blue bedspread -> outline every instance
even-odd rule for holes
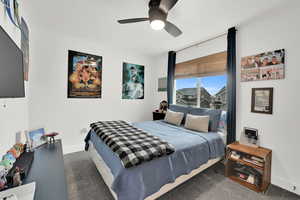
[[[120,159],[109,149],[93,131],[91,133],[91,140],[97,151],[111,170],[114,177],[112,188],[117,195],[119,200],[142,200],[159,190],[165,184],[174,182],[176,178],[184,174],[187,174],[201,165],[206,163],[208,160],[223,156],[225,146],[221,137],[218,133],[203,133],[191,131],[186,129],[168,124],[162,121],[147,121],[149,122],[134,123],[133,125],[170,143],[175,147],[175,151],[173,154],[148,162],[142,164],[138,166],[130,168],[124,168],[121,163]]]

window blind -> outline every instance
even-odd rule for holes
[[[223,52],[222,52],[203,57],[184,62],[176,64],[175,71],[175,79],[182,78],[199,77],[212,76],[221,75],[225,73],[226,73],[227,63],[227,51]]]

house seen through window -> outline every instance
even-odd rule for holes
[[[197,77],[185,78],[175,79],[175,86],[176,92],[175,101],[177,105],[182,105],[187,106],[204,108],[217,109],[227,110],[226,91],[227,77],[224,73],[224,75],[211,76],[203,77]]]

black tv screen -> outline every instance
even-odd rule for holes
[[[18,98],[25,97],[24,79],[23,64],[23,54],[19,47],[15,43],[0,25],[0,98]]]

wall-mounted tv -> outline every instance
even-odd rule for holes
[[[21,50],[10,37],[0,25],[0,98],[20,98],[25,97],[24,79],[23,66],[23,54]]]

